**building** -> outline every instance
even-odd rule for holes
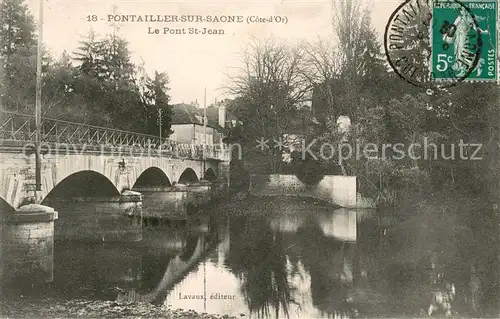
[[[171,124],[171,129],[174,133],[169,138],[180,143],[205,144],[205,131],[203,123],[204,109],[199,107],[197,101],[189,104],[183,103],[177,104],[172,107],[173,112]],[[206,145],[218,145],[222,142],[225,128],[232,126],[238,121],[235,117],[230,114],[228,116],[226,108],[226,100],[207,106],[206,113],[207,118],[206,133]]]

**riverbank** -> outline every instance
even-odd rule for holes
[[[166,306],[158,306],[148,303],[121,303],[113,301],[94,301],[79,299],[63,301],[51,298],[25,298],[21,294],[17,298],[13,299],[3,300],[0,312],[0,317],[15,318],[95,318],[161,318],[176,319],[180,318],[209,319],[230,319],[237,318],[233,316],[198,313],[192,310],[173,309]]]
[[[241,216],[268,217],[270,212],[276,212],[285,213],[289,211],[295,212],[303,210],[308,212],[311,208],[311,204],[319,208],[338,209],[340,206],[321,200],[308,197],[269,196],[267,198],[249,194],[248,196],[240,200],[226,203],[221,203],[215,208],[219,211],[231,212],[231,216]],[[250,205],[253,210],[247,210]]]

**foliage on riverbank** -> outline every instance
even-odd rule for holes
[[[113,301],[94,301],[75,299],[77,300],[69,300],[64,302],[48,298],[40,299],[25,299],[20,296],[14,300],[4,301],[0,315],[10,318],[77,318],[81,317],[104,318],[163,318],[174,319],[181,318],[206,319],[237,318],[233,316],[200,313],[190,310],[173,309],[166,306],[156,306],[149,303],[120,303]]]
[[[357,176],[359,192],[366,197],[373,198],[379,205],[396,206],[414,195],[425,197],[442,190],[466,197],[479,197],[491,207],[498,202],[500,172],[499,149],[500,117],[499,107],[500,87],[495,83],[479,83],[463,82],[448,88],[423,89],[403,81],[385,66],[382,46],[371,22],[372,12],[360,1],[341,1],[335,5],[339,14],[334,18],[336,41],[328,39],[291,47],[273,41],[251,47],[245,60],[251,67],[245,68],[233,84],[237,97],[229,107],[244,123],[233,136],[232,141],[243,145],[246,164],[253,169],[252,174],[294,173],[304,182],[314,184],[325,174]],[[304,106],[304,100],[296,98],[298,93],[306,92],[312,88],[312,105]],[[413,55],[421,55],[421,43],[415,43]],[[286,61],[289,53],[294,57],[292,65],[281,62]],[[288,83],[286,79],[302,77],[302,81]],[[265,141],[264,146],[256,148],[256,141]],[[271,89],[281,84],[282,90]],[[273,70],[280,70],[281,79]],[[277,79],[275,84],[268,79]]]

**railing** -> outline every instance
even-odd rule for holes
[[[52,119],[43,117],[41,123],[41,141],[45,143],[82,145],[98,147],[119,148],[125,147],[140,150],[154,150],[157,154],[176,156],[185,158],[200,159],[204,158],[226,160],[227,158],[227,152],[225,147],[213,146],[207,145],[203,153],[203,145],[183,144],[177,142],[169,139],[156,136],[77,123],[61,120]],[[0,110],[0,141],[29,142],[35,142],[36,132],[35,117],[31,115],[22,114],[4,110]]]

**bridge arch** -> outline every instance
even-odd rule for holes
[[[41,204],[52,198],[63,198],[86,197],[112,197],[119,196],[120,193],[114,184],[104,175],[98,172],[91,170],[84,170],[72,174],[68,176],[61,181],[47,194]]]
[[[185,184],[191,182],[195,182],[199,180],[199,179],[196,173],[193,169],[189,168],[186,168],[180,176],[178,182],[178,183],[183,184]]]
[[[215,172],[212,168],[208,168],[205,172],[203,178],[205,180],[212,181],[217,179],[217,176]]]
[[[171,186],[171,182],[166,173],[158,167],[154,166],[146,169],[139,175],[132,188],[138,187],[165,186]]]

